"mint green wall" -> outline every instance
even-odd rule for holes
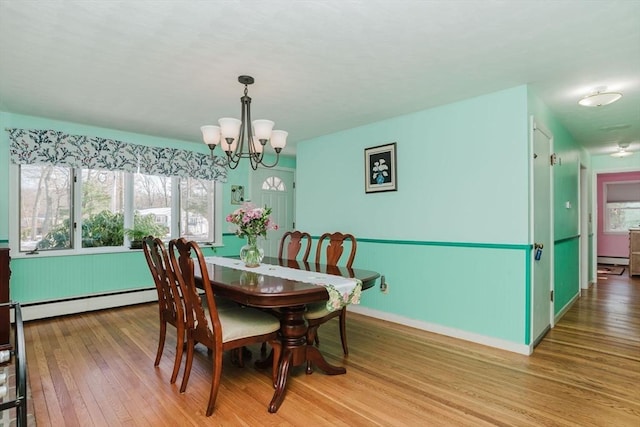
[[[80,295],[94,294],[128,289],[154,287],[142,250],[127,252],[108,254],[52,257],[13,258],[11,262],[11,299],[24,303],[70,297]]]
[[[389,284],[389,294],[383,294],[375,288],[363,293],[362,304],[368,307],[418,320],[517,343],[525,343],[529,324],[526,304],[528,292],[527,277],[528,250],[523,246],[478,246],[462,244],[458,246],[422,241],[408,241],[402,242],[378,240],[370,242],[358,243],[356,266],[382,272]]]
[[[141,251],[126,251],[119,253],[47,257],[43,255],[31,258],[17,258],[12,258],[11,298],[23,303],[138,288],[152,287],[153,283]],[[3,129],[12,127],[25,128],[54,129],[70,133],[117,139],[128,143],[155,146],[166,146],[208,153],[208,148],[199,141],[182,141],[89,126],[43,118],[0,112],[0,186],[0,241],[13,239],[9,229],[9,179],[8,134]],[[248,186],[250,166],[244,160],[237,169],[229,172],[228,183],[223,185],[223,214],[225,215],[238,207],[230,204],[230,184]],[[225,246],[216,250],[219,255],[238,254],[242,241],[233,235],[223,235],[223,242]],[[295,159],[291,157],[281,157],[279,166],[295,168]],[[229,229],[224,220],[222,224],[224,234]],[[206,249],[204,253],[213,253],[211,249]]]
[[[347,227],[361,237],[420,240],[507,243],[526,243],[528,239],[528,177],[526,87],[512,89],[380,122],[298,143],[297,212],[299,222],[315,234],[326,229]],[[364,148],[397,141],[398,191],[370,194],[364,192]]]
[[[297,153],[297,194],[296,211],[298,227],[317,235],[327,231],[349,232],[364,240],[358,247],[355,266],[384,273],[390,285],[388,295],[372,289],[364,293],[362,305],[376,310],[521,344],[529,344],[528,280],[529,238],[529,181],[527,87],[521,86],[483,96],[378,122],[299,143]],[[397,141],[398,191],[370,194],[364,192],[364,148]]]
[[[560,313],[567,305],[570,301],[578,295],[580,291],[579,276],[579,253],[579,236],[560,241],[556,240],[554,251],[555,251],[554,278],[554,314]]]

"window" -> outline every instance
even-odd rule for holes
[[[286,188],[284,183],[283,180],[278,177],[274,176],[272,176],[265,179],[262,184],[262,189],[264,190],[281,191],[286,191]]]
[[[604,231],[611,233],[628,233],[629,228],[640,226],[640,181],[627,181],[625,182],[613,182],[605,183],[604,190],[604,201],[605,205],[604,210]]]
[[[123,236],[124,222],[124,179],[125,173],[116,171],[109,171],[86,169],[82,169],[80,178],[81,192],[80,202],[81,208],[81,239],[83,248],[90,247],[122,246],[124,242]]]
[[[171,238],[171,234],[172,200],[172,178],[158,176],[139,174],[134,174],[134,206],[135,212],[143,218],[149,216],[154,223],[164,228],[165,235],[157,237]]]
[[[64,250],[79,250],[93,251],[101,247],[123,248],[126,243],[125,231],[141,219],[146,223],[151,222],[161,238],[166,240],[180,236],[201,242],[212,243],[216,241],[215,206],[217,182],[202,179],[170,177],[90,169],[79,169],[46,165],[25,165],[16,166],[18,187],[17,196],[19,208],[17,226],[20,252]]]
[[[19,219],[20,251],[32,251],[36,249],[67,249],[72,248],[71,217],[71,198],[73,185],[72,172],[70,168],[52,166],[24,165],[20,168],[19,179],[20,184]]]
[[[619,202],[617,203],[607,203],[606,208],[606,219],[607,225],[606,232],[619,232],[628,233],[630,228],[636,227],[640,226],[640,202]]]
[[[181,218],[181,222],[180,235],[188,239],[200,241],[214,241],[214,223],[212,222],[214,207],[214,182],[192,178],[181,180],[180,184]]]

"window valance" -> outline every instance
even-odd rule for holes
[[[153,175],[188,177],[226,182],[227,178],[226,160],[221,157],[184,150],[162,147],[154,147],[131,144],[116,140],[102,138],[68,134],[61,131],[11,128],[7,130],[10,137],[10,160],[16,164],[50,164],[69,167],[120,171]]]

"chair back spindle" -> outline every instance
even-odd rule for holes
[[[210,286],[203,286],[206,303],[202,303],[201,295],[196,285],[195,268],[199,269],[202,283],[209,283],[209,277],[204,258],[200,249],[196,242],[187,241],[184,237],[170,241],[170,258],[180,285],[184,288],[185,298],[185,304],[187,308],[187,328],[193,336],[195,341],[216,346],[222,347],[221,327],[213,291]],[[198,264],[196,265],[191,252],[195,253]],[[209,312],[205,314],[205,305]],[[174,258],[178,252],[178,259]]]
[[[345,248],[344,245],[346,241],[350,242],[351,249],[346,264],[346,268],[351,268],[354,260],[357,248],[357,243],[355,238],[352,234],[335,232],[333,233],[324,233],[320,238],[317,246],[315,263],[320,264],[321,262],[321,258],[325,241],[327,241],[326,252],[325,251],[326,257],[325,264],[329,266],[337,266]]]
[[[310,252],[312,241],[311,236],[308,232],[294,231],[287,231],[283,236],[280,242],[278,257],[280,259],[286,259],[295,260],[300,252],[304,242],[305,246],[305,251],[302,260],[307,263]]]

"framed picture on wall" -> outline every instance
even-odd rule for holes
[[[388,144],[367,148],[364,150],[365,158],[365,189],[366,193],[393,191],[397,191],[396,142]]]

